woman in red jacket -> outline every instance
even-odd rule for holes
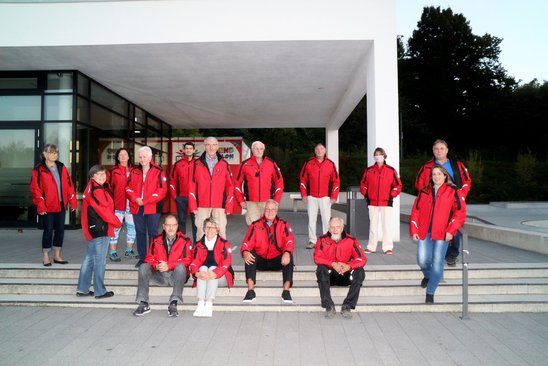
[[[443,275],[445,255],[448,247],[448,243],[455,235],[458,229],[464,224],[466,217],[466,206],[463,192],[450,182],[450,176],[443,167],[437,165],[432,168],[430,183],[421,189],[413,205],[410,223],[410,234],[414,241],[418,241],[417,261],[424,275],[421,286],[426,289],[426,303],[430,304],[434,302],[434,294]]]
[[[52,144],[46,144],[42,153],[41,162],[33,169],[30,184],[30,189],[33,201],[37,208],[37,212],[40,216],[39,219],[43,224],[42,248],[43,252],[43,266],[51,266],[50,254],[53,245],[54,253],[54,262],[60,264],[67,264],[68,262],[62,259],[61,254],[62,243],[63,245],[65,217],[69,203],[73,212],[77,209],[77,201],[74,186],[71,177],[66,168],[61,162],[57,161],[58,155],[58,149],[56,145]]]
[[[211,218],[204,219],[203,229],[205,233],[201,240],[195,244],[194,255],[194,259],[190,265],[190,270],[195,279],[195,282],[198,304],[193,316],[198,317],[211,317],[213,303],[218,286],[226,286],[230,288],[233,286],[234,276],[234,272],[231,266],[231,244],[220,236],[218,224]]]
[[[109,171],[108,178],[109,185],[114,195],[115,214],[121,222],[125,222],[126,228],[126,248],[124,256],[127,258],[134,258],[138,257],[133,248],[136,235],[133,216],[130,210],[129,201],[126,196],[126,188],[128,179],[132,168],[131,157],[129,150],[125,148],[121,148],[117,150],[115,157],[116,161],[116,166]],[[117,244],[121,227],[115,230],[114,237],[110,239],[110,247],[109,260],[116,262],[122,261],[117,252]]]
[[[89,170],[90,179],[83,195],[83,202],[81,218],[82,231],[87,241],[87,250],[81,266],[76,295],[79,296],[91,296],[95,295],[96,299],[111,297],[115,294],[111,291],[107,291],[104,284],[104,277],[106,265],[106,258],[108,247],[110,237],[114,236],[114,227],[121,227],[121,223],[114,213],[114,202],[106,184],[106,173],[103,165],[95,165]],[[94,291],[90,291],[92,277],[93,275],[93,285]]]
[[[370,221],[369,241],[365,253],[371,253],[376,251],[378,238],[378,232],[379,222],[382,226],[382,249],[385,254],[393,254],[392,225],[392,211],[393,199],[399,195],[401,191],[402,185],[401,181],[395,169],[385,163],[387,155],[383,148],[377,147],[374,152],[374,156],[375,164],[367,168],[364,173],[360,185],[360,191],[367,201]]]

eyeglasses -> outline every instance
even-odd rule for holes
[[[163,224],[164,226],[169,227],[176,227],[179,225],[177,224]]]
[[[58,151],[50,151],[48,152],[46,153],[48,154],[58,154]]]
[[[275,212],[279,210],[276,208],[265,208],[264,211],[267,212]]]

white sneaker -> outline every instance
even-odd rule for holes
[[[202,315],[202,317],[212,317],[213,308],[213,304],[212,301],[207,301],[205,304]]]
[[[199,300],[201,301],[198,301],[197,307],[194,313],[193,314],[194,317],[203,317],[203,315],[205,304],[203,300]]]

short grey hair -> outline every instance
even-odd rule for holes
[[[263,142],[259,141],[254,141],[251,146],[251,148],[252,150],[255,146],[260,144],[261,145],[264,147],[265,147],[265,144]]]
[[[205,137],[204,143],[211,142],[211,141],[216,142],[218,143],[218,139],[216,137],[210,136],[206,138]]]
[[[340,217],[331,217],[329,221],[330,224],[331,222],[337,220],[335,221],[339,221],[339,222],[343,227],[344,229],[345,222],[344,224],[344,219]]]
[[[270,204],[274,204],[276,209],[278,209],[279,208],[279,204],[276,200],[272,199],[267,199],[269,200],[265,201],[265,207],[266,209],[266,205],[270,203]]]
[[[152,149],[148,146],[142,146],[142,147],[138,149],[138,155],[142,152],[143,152],[147,153],[151,158],[153,155]]]

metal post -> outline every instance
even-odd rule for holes
[[[459,319],[465,320],[469,320],[470,318],[468,314],[468,267],[469,263],[468,262],[468,258],[470,253],[468,249],[468,235],[466,230],[461,230],[463,231],[462,240],[462,298],[463,296],[462,305],[463,303],[462,310],[462,315]]]

